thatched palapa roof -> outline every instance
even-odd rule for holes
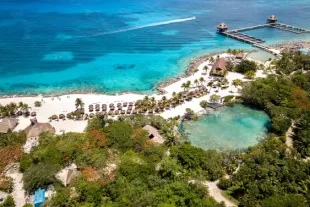
[[[215,75],[224,76],[227,69],[226,66],[226,62],[224,58],[219,58],[221,59],[217,59],[212,67],[211,72],[212,75]]]
[[[27,138],[34,137],[38,137],[41,133],[46,132],[55,133],[55,129],[48,123],[40,123],[35,119],[31,119],[31,124],[24,130],[26,134]]]
[[[148,135],[151,140],[155,142],[160,144],[164,143],[164,139],[162,137],[158,132],[158,130],[150,125],[146,125],[146,126],[142,128],[144,129],[150,134]]]
[[[9,130],[13,130],[18,124],[18,120],[13,118],[4,118],[0,123],[0,133],[7,133]]]

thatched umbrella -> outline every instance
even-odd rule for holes
[[[107,108],[107,104],[102,104],[102,108]]]
[[[119,110],[116,110],[115,113],[115,115],[119,115]]]
[[[122,106],[122,103],[117,103],[117,107]]]
[[[31,112],[31,114],[29,114],[33,117],[36,116],[36,112]]]
[[[109,106],[110,108],[115,106],[114,105],[112,102],[110,105],[109,103]]]
[[[131,103],[130,101],[129,106],[133,106],[134,105],[132,101]]]
[[[112,111],[114,111],[115,110],[114,106],[109,109]]]
[[[127,112],[127,114],[131,114],[131,110],[127,110],[126,114]]]
[[[149,110],[148,112],[149,114],[153,114],[153,110]]]
[[[129,106],[128,109],[128,110],[132,110],[133,108],[133,106]]]
[[[98,111],[100,111],[100,105],[98,104],[95,105],[95,110]]]
[[[94,109],[93,105],[89,105],[89,110],[91,113]]]
[[[118,110],[122,110],[122,106],[118,106]]]
[[[109,111],[108,115],[113,115],[114,114],[113,111]]]
[[[155,112],[157,113],[161,110],[159,108],[155,108]]]
[[[132,114],[137,114],[137,110],[133,110]]]
[[[103,106],[102,111],[106,112],[108,110],[106,109],[108,108],[104,107]]]
[[[128,103],[126,102],[124,102],[123,105],[123,107],[127,107]]]
[[[127,112],[125,110],[121,110],[121,114],[125,114]]]
[[[64,114],[60,114],[59,117],[59,119],[65,119],[65,115]]]
[[[88,118],[88,114],[84,114],[84,119],[87,120]]]
[[[19,116],[20,116],[24,113],[22,111],[18,111],[17,114]]]
[[[89,118],[93,118],[94,117],[94,113],[90,113],[89,116]]]
[[[58,119],[58,116],[56,115],[52,115],[51,119],[52,117],[52,120],[54,120]]]
[[[25,117],[28,117],[30,114],[29,110],[28,112],[27,110],[24,114]]]

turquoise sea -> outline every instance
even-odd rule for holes
[[[182,74],[190,60],[197,55],[229,48],[241,48],[250,49],[250,46],[216,34],[216,25],[223,21],[231,28],[235,28],[257,24],[264,23],[269,15],[273,14],[277,15],[280,22],[310,28],[310,5],[308,0],[276,0],[272,1],[260,0],[115,0],[2,0],[0,4],[0,95],[15,94],[61,93],[79,91],[87,91],[113,93],[124,91],[131,91],[148,93],[154,91],[156,85],[160,82]],[[271,44],[295,40],[303,40],[310,39],[310,34],[295,35],[291,33],[270,29],[260,29],[249,33],[267,40],[267,44]]]
[[[270,120],[267,114],[263,111],[254,109],[238,104],[233,107],[224,109],[203,117],[197,121],[184,122],[185,133],[188,134],[188,138],[194,146],[200,147],[205,149],[228,150],[246,149],[248,147],[257,144],[261,139],[265,137],[270,124]]]

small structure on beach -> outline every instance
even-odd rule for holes
[[[44,132],[55,133],[55,128],[50,125],[52,124],[46,123],[39,123],[36,118],[30,120],[31,122],[30,126],[29,126],[24,130],[26,134],[27,138],[33,137],[37,137],[42,133]]]
[[[164,143],[164,139],[163,138],[158,132],[158,130],[150,125],[147,125],[142,128],[147,131],[149,135],[148,136],[151,140],[155,142],[160,144]]]
[[[221,33],[224,32],[226,32],[228,30],[228,26],[224,23],[220,23],[217,27],[217,31]]]
[[[210,75],[223,76],[225,76],[227,70],[226,66],[226,62],[224,58],[221,58],[217,59],[212,67]]]
[[[277,17],[274,15],[271,15],[269,18],[268,16],[267,23],[276,23],[277,21]]]
[[[4,118],[1,122],[0,120],[0,133],[6,133],[10,130],[13,130],[18,124],[18,119],[13,118],[9,118],[8,117]]]

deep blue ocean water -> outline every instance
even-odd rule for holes
[[[124,91],[151,92],[155,90],[155,86],[162,81],[175,77],[183,73],[191,59],[197,55],[227,48],[240,48],[251,49],[249,45],[216,34],[216,25],[223,21],[231,28],[235,28],[257,24],[264,23],[269,15],[274,14],[278,16],[280,22],[310,28],[310,5],[309,0],[276,0],[272,1],[260,0],[123,0],[2,0],[0,4],[0,95],[13,94],[60,93],[78,91],[89,91],[113,93]],[[271,44],[288,41],[310,39],[310,34],[298,35],[272,29],[260,29],[249,33],[267,40],[267,44]],[[193,17],[197,18],[186,21],[179,21]]]
[[[257,144],[260,140],[266,136],[266,133],[270,124],[270,120],[267,114],[263,111],[253,109],[240,105],[236,105],[233,107],[224,109],[213,113],[213,114],[203,117],[197,121],[184,122],[185,132],[189,134],[188,138],[193,145],[206,149],[229,150],[245,149],[250,146]]]

